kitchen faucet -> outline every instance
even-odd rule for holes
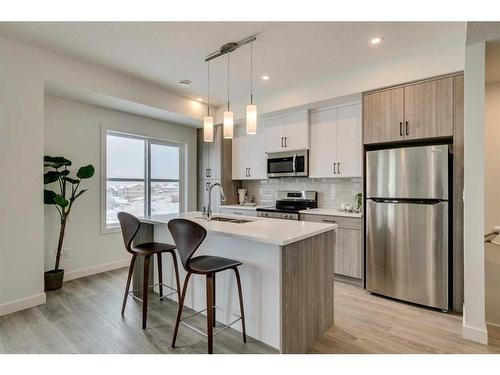
[[[220,194],[221,202],[224,202],[225,200],[225,196],[223,188],[221,184],[219,183],[215,183],[210,186],[209,193],[208,205],[206,219],[207,221],[211,221],[212,215],[211,200],[212,194],[212,190],[215,186],[219,186],[220,188]]]

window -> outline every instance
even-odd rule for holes
[[[180,173],[181,157],[181,148],[179,144],[126,135],[107,131],[106,136],[106,224],[106,228],[118,227],[117,213],[123,211],[128,212],[136,216],[140,216],[175,213],[180,211],[181,193]]]

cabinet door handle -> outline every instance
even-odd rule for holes
[[[326,219],[321,220],[324,222],[331,223],[338,223],[334,220]]]
[[[407,120],[405,123],[406,130],[406,134],[408,137],[409,133],[409,124]]]
[[[336,174],[336,164],[338,163],[334,163],[333,166],[333,173]]]
[[[287,145],[287,137],[285,137],[285,147],[289,147]]]
[[[402,124],[404,123],[400,122],[399,125],[400,123],[400,136],[403,136],[402,128]]]
[[[251,177],[251,168],[248,168],[248,177]]]
[[[340,174],[341,173],[340,170],[340,164],[342,163],[338,162],[337,165],[337,173]]]
[[[284,138],[282,136],[281,141],[281,147],[283,148],[284,147],[284,143],[282,142],[284,142]]]
[[[243,213],[242,212],[238,212],[234,211],[233,214],[239,215],[243,215]]]

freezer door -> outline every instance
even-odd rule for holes
[[[426,146],[399,148],[373,151],[367,151],[366,156],[366,194],[367,198],[373,197],[392,198],[448,199],[448,145],[437,145],[433,146]]]
[[[403,203],[380,203],[367,199],[366,264],[367,289],[372,292],[407,301],[442,309],[448,309],[448,202],[440,202],[429,204]]]

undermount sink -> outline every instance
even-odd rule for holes
[[[226,222],[242,224],[245,223],[252,222],[253,220],[240,219],[236,218],[224,217],[220,216],[216,216],[211,218],[211,221],[215,221]]]

